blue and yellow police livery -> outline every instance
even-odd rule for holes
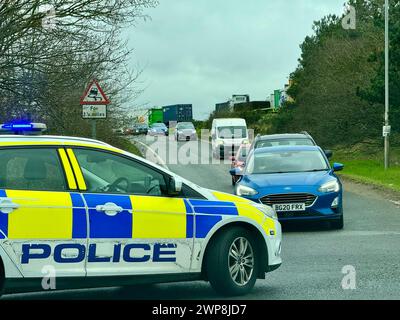
[[[20,292],[30,290],[43,290],[43,278],[49,275],[55,278],[56,289],[124,285],[147,282],[166,282],[196,280],[207,280],[220,293],[230,295],[245,294],[253,287],[257,278],[264,278],[265,274],[279,267],[281,263],[281,227],[272,208],[239,197],[201,188],[169,171],[143,159],[99,141],[67,137],[12,135],[0,136],[0,288],[2,293]]]

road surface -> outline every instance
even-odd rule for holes
[[[283,264],[281,268],[267,275],[266,280],[258,280],[254,289],[245,299],[396,299],[400,299],[400,272],[399,268],[400,254],[400,208],[395,195],[391,195],[369,187],[345,181],[344,186],[344,200],[345,228],[341,231],[330,230],[328,223],[284,225],[283,254]],[[192,282],[188,283],[163,284],[125,288],[109,288],[9,295],[2,298],[11,300],[20,299],[221,299],[206,282]],[[209,146],[206,141],[188,143],[198,147],[187,157],[201,164],[180,164],[166,155],[170,152],[158,151],[162,159],[170,170],[204,187],[231,193],[233,189],[228,171],[230,165],[225,163],[207,164],[211,159],[208,153]],[[355,270],[355,289],[343,290],[342,283],[344,276],[342,270]],[[187,144],[179,143],[178,149],[184,148]],[[157,145],[161,149],[166,146],[164,142]],[[145,138],[136,138],[146,143]]]

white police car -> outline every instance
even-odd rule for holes
[[[194,280],[207,280],[220,294],[233,295],[246,294],[254,285],[257,278],[264,278],[266,273],[278,268],[281,263],[281,227],[272,208],[231,195],[204,189],[148,161],[99,141],[69,137],[13,135],[0,135],[0,287],[3,293],[8,293],[48,289],[43,287],[43,276],[55,276],[56,289],[127,285],[146,282],[152,283]],[[21,129],[26,133],[36,129],[37,125],[19,127],[2,127],[12,132]]]

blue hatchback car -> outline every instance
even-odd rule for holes
[[[151,136],[168,136],[168,130],[167,126],[163,123],[153,123],[148,130],[147,134]]]
[[[252,151],[248,157],[245,169],[241,171],[234,169],[230,170],[232,175],[241,175],[240,179],[235,188],[236,195],[273,207],[276,211],[280,221],[297,220],[329,220],[334,229],[343,229],[343,215],[342,184],[335,172],[343,170],[344,166],[339,163],[335,163],[332,168],[322,149],[317,146],[281,146],[256,149]]]

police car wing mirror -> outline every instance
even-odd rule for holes
[[[170,177],[168,185],[168,194],[171,195],[178,195],[181,193],[182,189],[183,181],[178,178],[174,177]]]

